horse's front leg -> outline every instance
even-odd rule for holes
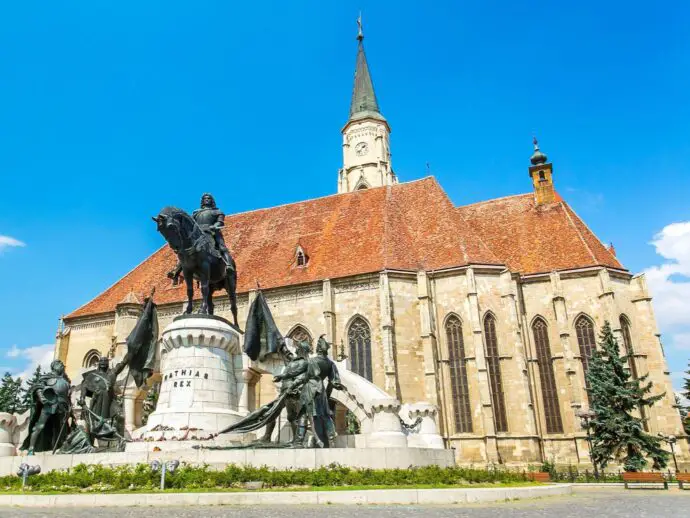
[[[209,287],[210,273],[210,269],[209,265],[207,261],[205,261],[202,266],[199,277],[200,277],[202,300],[201,306],[199,310],[199,314],[209,314],[209,303],[210,291]]]
[[[184,314],[191,314],[193,310],[193,300],[194,290],[193,281],[194,281],[192,272],[187,270],[188,269],[183,269],[183,274],[186,285],[187,291],[187,304]]]

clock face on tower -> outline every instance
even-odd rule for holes
[[[368,152],[368,144],[365,142],[359,142],[355,147],[355,152],[357,156],[363,156],[367,154]]]

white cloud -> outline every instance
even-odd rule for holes
[[[25,243],[9,236],[4,235],[0,235],[0,252],[7,248],[12,247],[23,247],[27,245]]]
[[[687,333],[690,334],[690,282],[684,280],[681,276],[690,276],[690,221],[670,224],[665,227],[656,235],[651,243],[656,248],[656,252],[669,261],[658,266],[654,266],[645,270],[647,281],[654,299],[655,310],[659,324],[662,329],[667,329],[673,326],[687,327]],[[685,343],[689,344],[690,337],[686,333]],[[677,273],[682,278],[672,277]]]
[[[47,344],[23,348],[19,348],[14,344],[6,354],[6,357],[24,360],[24,365],[15,369],[14,375],[20,377],[25,380],[32,376],[37,366],[40,365],[43,371],[49,370],[50,364],[53,360],[55,348],[53,344]]]
[[[672,354],[675,360],[682,358],[681,362],[675,361],[674,368],[685,367],[690,344],[690,221],[673,223],[666,226],[655,236],[651,243],[659,255],[666,260],[662,264],[648,268],[644,271],[651,294],[654,299],[655,314],[662,334],[667,337],[664,341],[667,347],[667,352]],[[673,386],[680,389],[687,374],[681,371],[672,372]]]

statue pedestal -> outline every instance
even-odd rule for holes
[[[160,361],[162,381],[156,410],[150,415],[142,436],[150,439],[183,440],[205,438],[236,422],[248,413],[246,406],[240,403],[240,395],[247,393],[245,370],[240,343],[240,334],[226,320],[219,317],[202,315],[184,315],[177,318],[163,330]]]
[[[13,442],[14,429],[17,425],[17,420],[16,415],[2,412],[0,414],[0,456],[14,456],[17,452],[17,448]]]

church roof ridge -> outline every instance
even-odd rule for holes
[[[518,194],[508,195],[488,200],[478,201],[463,205],[457,205],[455,209],[461,209],[468,208],[480,205],[484,205],[516,198],[527,197],[533,197],[533,193],[524,193]]]
[[[283,208],[296,205],[333,198],[341,196],[364,193],[368,191],[373,191],[390,187],[395,188],[429,180],[433,180],[438,185],[438,180],[432,175],[427,175],[427,176],[420,178],[398,183],[388,186],[387,185],[371,187],[364,189],[357,190],[314,197],[303,200],[289,202],[276,205],[269,207],[261,207],[233,213],[227,213],[225,217],[231,217],[250,214],[255,212],[268,211],[279,208]]]

